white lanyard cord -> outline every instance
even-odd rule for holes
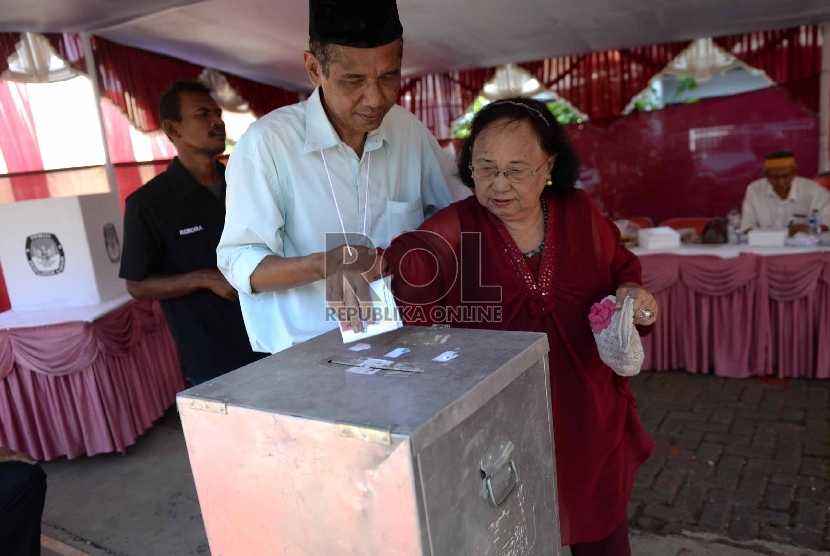
[[[349,244],[347,234],[342,216],[334,189],[333,184],[327,164],[323,150],[320,150],[326,172],[335,206],[341,226],[347,251],[351,257],[353,255],[351,247]],[[371,152],[367,152],[367,180],[364,209],[363,236],[367,236],[367,219],[370,208],[369,199],[369,186],[370,168]]]

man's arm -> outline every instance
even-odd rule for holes
[[[757,213],[754,204],[752,191],[749,186],[746,191],[741,213],[741,228],[743,232],[747,232],[749,230],[758,227],[759,223]]]
[[[8,448],[0,447],[0,463],[13,462],[20,462],[34,465],[36,462],[33,458],[26,453],[13,450]]]
[[[279,291],[305,285],[325,278],[325,253],[315,253],[304,257],[285,258],[274,255],[269,255],[263,258],[250,277],[251,291],[256,292]]]
[[[821,230],[824,232],[830,231],[830,192],[819,184],[817,192],[810,207],[810,214],[814,208],[819,211],[819,216],[821,224]]]
[[[360,255],[356,261],[344,261],[340,249],[333,249],[329,254],[321,252],[299,257],[284,257],[282,231],[285,221],[279,181],[275,162],[256,135],[244,135],[234,150],[227,167],[225,177],[228,184],[226,202],[227,208],[225,226],[217,250],[218,267],[233,287],[247,295],[291,289],[333,276],[339,273],[355,283],[359,297],[364,290],[368,299],[368,281],[353,279],[352,274],[368,271],[366,280],[371,281],[378,277],[374,271],[376,256],[363,249],[356,249]],[[343,296],[343,283],[335,296]]]
[[[208,289],[223,298],[233,301],[238,299],[237,291],[231,286],[218,270],[212,269],[205,269],[187,273],[174,275],[151,275],[141,280],[126,280],[127,291],[135,299],[143,300],[147,299],[160,300],[172,299],[184,296],[201,289]]]
[[[200,289],[209,289],[221,297],[231,300],[237,300],[236,291],[230,286],[218,270],[208,269],[174,275],[161,275],[163,264],[162,246],[156,235],[140,198],[131,196],[127,199],[124,218],[124,242],[119,276],[126,281],[127,291],[133,298],[143,300],[147,299],[162,300],[182,297]]]

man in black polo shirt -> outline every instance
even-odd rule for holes
[[[225,151],[225,131],[220,109],[202,84],[191,81],[177,81],[163,94],[159,109],[163,130],[177,148],[178,155],[165,170],[127,198],[124,220],[124,242],[119,276],[126,280],[128,292],[136,299],[159,299],[170,328],[176,340],[185,375],[197,384],[238,368],[265,356],[252,350],[245,328],[236,292],[217,269],[216,248],[223,229],[225,217],[225,167],[214,158]]]

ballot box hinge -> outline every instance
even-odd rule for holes
[[[361,440],[368,442],[386,445],[391,445],[391,431],[364,427],[342,423],[337,424],[341,436]]]
[[[227,414],[227,407],[225,402],[213,400],[195,399],[189,399],[189,407],[195,410],[211,412],[212,413]]]

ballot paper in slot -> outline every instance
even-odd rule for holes
[[[403,325],[400,314],[391,291],[391,275],[369,283],[371,289],[372,305],[374,316],[374,323],[365,323],[363,332],[354,333],[349,322],[340,322],[340,331],[344,343],[349,343],[375,336],[401,328]]]

